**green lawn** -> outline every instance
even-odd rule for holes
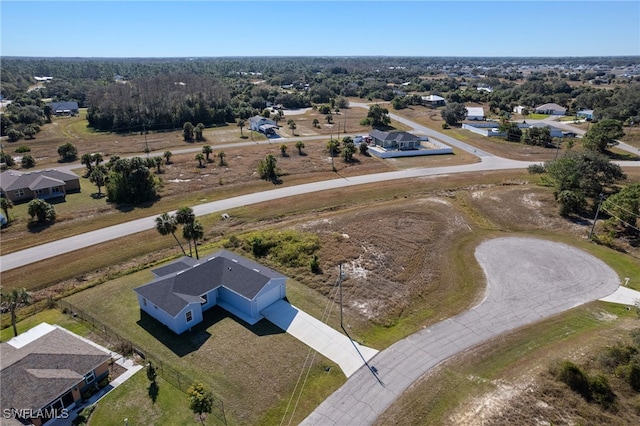
[[[292,394],[301,371],[305,371],[309,348],[264,319],[252,327],[232,317],[219,307],[207,311],[203,322],[179,337],[148,315],[141,313],[133,288],[150,281],[153,277],[148,269],[103,284],[68,297],[66,300],[106,323],[114,331],[143,349],[156,365],[161,363],[185,375],[183,382],[201,381],[224,403],[228,421],[234,424],[258,424],[265,415],[265,425],[284,414],[286,403]],[[312,363],[304,397],[304,407],[299,407],[294,422],[299,422],[325,397],[346,380],[338,365],[317,354]],[[312,292],[292,280],[288,284],[289,300],[297,306],[305,305],[317,312],[326,303],[321,296]],[[308,389],[320,388],[318,392],[309,393]],[[268,384],[269,391],[265,392],[264,384]],[[303,297],[310,301],[306,302],[298,297]]]
[[[29,317],[17,323],[17,329],[19,334],[23,333],[43,322],[46,322],[52,325],[57,324],[81,336],[85,336],[89,333],[89,329],[82,323],[75,320],[64,314],[58,309],[47,309]],[[10,326],[0,331],[0,340],[4,342],[14,337],[12,327]]]
[[[530,114],[525,118],[536,120],[541,120],[549,117],[551,115],[545,114],[540,114],[532,113],[534,114]]]
[[[149,395],[149,382],[146,376],[146,370],[142,369],[128,380],[105,396],[97,405],[90,418],[90,425],[109,426],[122,426],[126,418],[129,425],[179,425],[200,424],[195,421],[194,415],[189,408],[186,394],[182,392],[160,377],[157,378],[158,390],[155,403]],[[212,415],[205,420],[207,425],[225,424]]]

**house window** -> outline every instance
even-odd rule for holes
[[[62,192],[60,187],[53,187],[51,190],[52,193],[60,193]]]
[[[186,320],[187,322],[191,322],[193,319],[192,315],[192,311],[187,311],[186,314]]]
[[[147,306],[147,302],[146,298],[143,298],[143,305],[146,306]]]
[[[92,371],[86,375],[85,376],[85,381],[87,385],[95,381],[95,375],[93,371]]]
[[[19,189],[15,191],[15,195],[19,197],[24,196],[25,194],[24,190],[23,189]]]
[[[45,194],[45,190],[43,189],[37,189],[36,192],[37,195],[41,195]]]
[[[208,296],[209,295],[205,294],[201,296],[202,302],[201,300],[201,305],[204,305],[208,303]]]

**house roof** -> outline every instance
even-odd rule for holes
[[[426,96],[422,96],[422,98],[423,100],[432,102],[443,101],[446,99],[442,97],[437,95],[428,95]]]
[[[207,259],[198,261],[194,263],[183,258],[173,264],[154,270],[154,274],[165,273],[168,275],[161,275],[151,282],[133,289],[140,295],[169,314],[175,317],[190,303],[199,302],[202,295],[220,287],[224,287],[249,300],[253,299],[272,278],[286,278],[285,276],[264,266],[226,250],[220,250]]]
[[[54,112],[57,111],[64,111],[68,110],[70,111],[79,109],[78,103],[74,101],[64,101],[60,102],[53,102],[50,104],[51,108]]]
[[[566,108],[563,107],[555,103],[547,103],[534,108],[537,110],[551,110],[566,111]]]
[[[0,407],[4,409],[9,408],[38,410],[46,406],[81,381],[84,376],[111,358],[110,354],[83,340],[69,332],[56,326],[43,323],[5,343],[0,343],[0,354],[3,391],[0,395]]]
[[[49,188],[56,186],[64,186],[65,182],[61,180],[53,178],[46,176],[39,176],[36,180],[29,185],[29,189],[33,191],[40,189],[44,189]]]
[[[586,110],[581,110],[576,113],[578,114],[593,115],[594,111],[593,109],[584,109]]]
[[[262,116],[257,115],[250,118],[250,123],[260,122],[264,122],[270,124],[275,124],[275,121]]]
[[[468,116],[484,116],[484,111],[482,107],[466,107],[467,115]]]
[[[8,170],[0,173],[0,188],[4,191],[8,191],[27,188],[31,188],[32,185],[43,185],[35,189],[40,189],[53,186],[57,186],[73,180],[79,180],[79,177],[75,174],[54,169],[44,170],[34,171],[25,173],[14,170]],[[48,182],[53,184],[48,186],[44,185]],[[42,178],[48,179],[43,182]]]
[[[376,139],[384,141],[393,141],[402,142],[411,141],[415,141],[421,139],[417,136],[406,132],[385,132],[375,129],[370,132],[370,136]]]

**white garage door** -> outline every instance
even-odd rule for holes
[[[272,304],[280,299],[280,286],[277,286],[258,298],[257,303],[257,308],[258,312]]]

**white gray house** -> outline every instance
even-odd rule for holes
[[[467,114],[466,119],[469,120],[480,121],[485,119],[485,116],[484,111],[482,107],[466,107]]]
[[[278,127],[277,123],[273,120],[260,116],[256,115],[256,116],[249,118],[249,126],[250,130],[260,132],[266,134],[274,134]]]
[[[220,250],[208,258],[198,260],[188,257],[183,257],[177,261],[152,271],[156,278],[152,281],[134,289],[141,309],[177,334],[181,334],[203,320],[203,312],[212,307],[218,305],[249,324],[254,324],[263,318],[260,312],[286,296],[286,281],[287,277],[253,261],[226,250]]]

